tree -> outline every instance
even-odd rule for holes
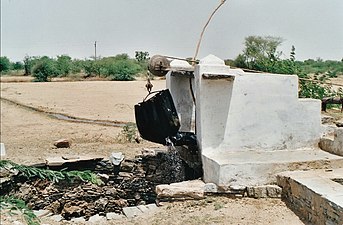
[[[1,57],[0,58],[0,73],[6,72],[10,70],[11,68],[11,63],[9,59],[7,57],[3,56]]]
[[[290,55],[290,59],[293,63],[295,60],[295,48],[293,44],[291,50]]]
[[[135,51],[135,59],[139,62],[147,62],[147,61],[149,58],[149,53],[147,52],[139,51]]]
[[[89,60],[85,60],[83,64],[83,68],[85,72],[87,78],[88,77],[100,75],[100,65],[99,61]]]
[[[264,71],[271,66],[277,61],[279,60],[281,53],[277,51],[278,46],[282,43],[282,38],[269,36],[264,37],[258,36],[249,36],[245,38],[245,47],[243,51],[243,54],[239,55],[239,58],[236,58],[238,64],[244,64],[250,69],[252,69]],[[241,61],[244,60],[244,63]]]
[[[15,70],[20,70],[24,69],[24,64],[22,62],[18,61],[13,63],[12,64],[12,69]]]
[[[40,58],[39,57],[31,56],[26,55],[23,60],[24,64],[24,69],[25,71],[24,75],[28,76],[31,75],[33,67],[37,64]]]
[[[72,60],[70,56],[66,55],[59,55],[61,56],[57,56],[56,67],[59,73],[59,75],[64,76],[66,76],[71,72],[72,68]]]
[[[54,60],[46,56],[44,56],[39,59],[37,64],[33,67],[32,72],[32,73],[35,78],[34,82],[35,81],[40,82],[45,82],[49,81],[51,77],[54,77],[58,75],[58,70],[56,67]]]
[[[126,81],[134,80],[134,76],[142,70],[141,66],[137,64],[131,60],[116,60],[114,63],[110,64],[107,70],[107,76],[109,76],[111,80],[115,80]]]

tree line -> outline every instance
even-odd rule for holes
[[[278,50],[283,41],[281,37],[265,36],[249,36],[245,38],[243,51],[234,59],[225,60],[226,64],[231,66],[249,70],[281,74],[295,74],[299,76],[300,80],[299,96],[320,99],[324,97],[336,96],[338,95],[343,96],[343,92],[342,88],[334,89],[329,85],[324,84],[328,79],[343,75],[343,58],[339,61],[332,60],[310,59],[303,61],[296,60],[296,49],[293,45],[289,55],[285,60],[282,52]],[[96,76],[105,78],[111,80],[133,80],[140,74],[145,74],[147,70],[147,65],[149,58],[149,53],[142,51],[135,51],[135,58],[131,58],[126,54],[119,54],[115,56],[80,60],[81,59],[73,59],[67,55],[61,55],[54,58],[46,56],[39,57],[33,56],[26,56],[22,62],[12,62],[6,57],[1,57],[0,66],[0,70],[1,74],[5,74],[11,71],[22,71],[26,75],[32,75],[36,81],[48,81],[54,77],[67,77],[74,74],[81,74],[84,78]]]
[[[81,74],[83,78],[99,76],[112,80],[120,80],[125,81],[134,80],[139,73],[144,73],[146,70],[149,57],[149,52],[136,51],[135,58],[130,58],[128,54],[119,54],[115,56],[107,57],[101,57],[94,59],[86,59],[82,60],[78,59],[73,59],[67,55],[61,55],[54,58],[46,56],[39,57],[35,56],[26,56],[22,62],[12,62],[6,57],[0,57],[0,70],[1,74],[7,74],[11,72],[23,73],[23,75],[35,77],[34,81],[41,82],[46,82],[51,80],[51,78],[58,77],[67,77],[74,74]]]
[[[331,85],[326,83],[330,78],[334,78],[343,75],[343,57],[341,61],[327,60],[325,61],[319,58],[315,60],[311,59],[300,61],[296,60],[295,46],[292,46],[289,57],[286,59],[282,59],[281,57],[283,53],[277,49],[283,41],[283,38],[269,36],[265,37],[259,36],[250,36],[245,38],[244,48],[242,53],[237,56],[234,60],[226,60],[226,64],[231,66],[249,70],[256,71],[280,74],[296,74],[299,78],[299,97],[321,99],[325,97],[339,96],[343,97],[343,89],[339,88],[333,89]]]

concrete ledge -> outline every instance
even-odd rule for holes
[[[282,196],[288,205],[305,223],[314,224],[343,224],[343,184],[333,180],[343,180],[343,168],[339,169],[304,171],[289,171],[278,174],[277,179],[278,185],[283,187]]]
[[[221,152],[202,154],[204,173],[204,181],[207,183],[213,183],[223,190],[228,190],[232,187],[237,186],[249,187],[254,186],[261,186],[276,183],[276,174],[285,171],[302,170],[340,168],[343,164],[343,157],[337,156],[318,149],[307,149],[303,150],[300,149],[296,150],[262,151]]]

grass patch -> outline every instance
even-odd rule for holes
[[[31,209],[29,209],[23,200],[18,199],[11,196],[7,197],[3,196],[0,196],[0,209],[1,213],[2,213],[7,210],[9,215],[16,215],[19,211],[23,216],[28,225],[39,225],[40,221],[36,215],[35,215]]]

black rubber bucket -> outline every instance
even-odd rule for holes
[[[136,124],[139,132],[142,138],[146,140],[161,144],[166,145],[166,138],[172,136],[176,135],[180,127],[180,122],[178,116],[170,91],[168,89],[160,91],[154,92],[149,93],[147,97],[141,102],[135,105],[135,112]],[[147,99],[151,94],[155,94],[151,98]]]

